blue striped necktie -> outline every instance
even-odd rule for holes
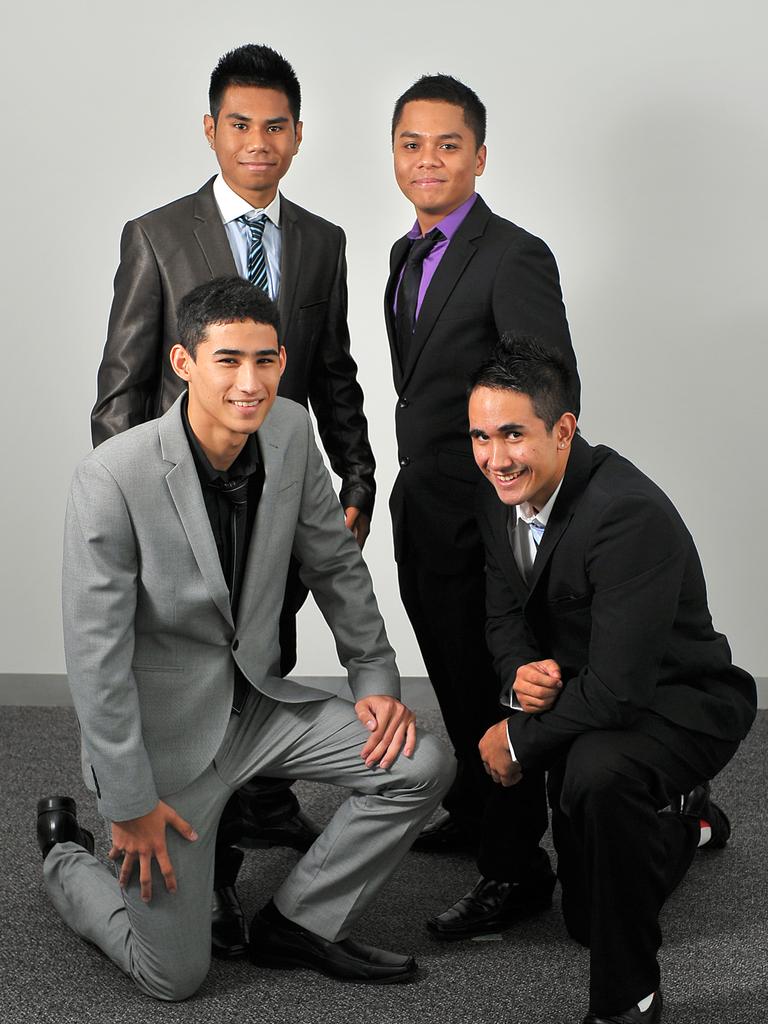
[[[266,222],[266,215],[262,213],[250,220],[246,215],[239,217],[238,221],[244,224],[249,229],[251,238],[248,252],[247,263],[248,280],[267,294],[269,294],[269,286],[266,259],[262,242],[262,238]]]

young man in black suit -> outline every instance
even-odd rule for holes
[[[692,538],[668,497],[631,463],[604,445],[592,447],[577,433],[567,364],[555,354],[532,340],[501,341],[494,355],[473,376],[468,417],[475,461],[492,486],[482,485],[478,515],[487,558],[487,636],[505,702],[519,709],[487,731],[479,747],[488,776],[514,798],[487,818],[486,828],[507,829],[517,849],[503,874],[482,879],[471,893],[429,924],[434,934],[447,940],[500,929],[548,903],[552,888],[528,869],[543,855],[537,846],[547,822],[542,781],[546,772],[565,923],[571,935],[591,950],[590,1007],[583,1024],[656,1024],[662,1013],[657,952],[662,940],[657,917],[665,898],[684,875],[698,846],[708,837],[713,846],[724,846],[730,831],[727,818],[708,798],[708,783],[729,761],[755,718],[755,680],[732,663],[727,639],[713,629],[701,566]],[[483,893],[489,885],[504,894],[501,906],[483,915]]]
[[[579,386],[555,261],[545,242],[492,213],[475,191],[475,181],[485,168],[486,109],[472,90],[449,75],[424,76],[396,101],[392,123],[394,166],[398,185],[415,207],[417,222],[392,248],[385,311],[397,398],[395,416],[400,468],[390,501],[400,592],[440,705],[458,763],[457,780],[443,803],[448,813],[426,829],[413,848],[425,850],[474,849],[483,806],[492,789],[478,759],[477,743],[489,725],[501,718],[495,677],[484,641],[484,556],[474,513],[475,494],[480,478],[473,461],[467,431],[465,381],[504,330],[532,330],[568,358],[575,389]],[[483,857],[504,863],[507,852],[496,840]]]
[[[280,386],[280,395],[313,407],[329,462],[342,481],[340,496],[347,524],[362,547],[368,532],[374,497],[374,462],[348,335],[345,242],[343,230],[286,200],[277,190],[301,144],[300,87],[292,66],[270,47],[250,43],[224,55],[212,73],[209,92],[210,112],[204,116],[205,135],[216,156],[221,171],[198,191],[125,224],[106,343],[98,377],[98,397],[92,413],[93,444],[168,411],[183,387],[168,356],[176,341],[177,304],[190,289],[217,277],[239,274],[263,288],[278,305],[287,364]],[[227,832],[253,845],[286,845],[306,850],[320,830],[301,813],[286,781],[255,779],[241,792],[234,820],[228,820]],[[235,850],[216,863],[232,862],[217,883],[214,918],[214,950],[223,955],[244,954],[245,942],[236,895],[228,884],[241,857]],[[296,614],[307,595],[294,560],[289,573],[280,627],[281,674],[290,672],[296,661]]]

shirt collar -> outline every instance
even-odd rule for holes
[[[473,193],[468,199],[439,222],[433,226],[441,231],[448,243],[458,230],[465,218],[477,199],[477,194]],[[417,220],[412,228],[408,233],[407,238],[414,239],[422,237],[421,229]]]
[[[535,521],[539,523],[542,528],[545,528],[560,490],[563,482],[564,477],[559,483],[550,498],[542,509],[536,512],[528,502],[524,502],[516,507],[517,518],[529,524]]]
[[[259,467],[260,457],[258,445],[255,433],[249,434],[246,443],[228,470],[217,470],[211,464],[204,451],[189,422],[187,408],[189,396],[185,394],[181,406],[183,424],[190,447],[201,481],[208,485],[216,486],[220,481],[226,483],[238,478],[248,477]]]
[[[231,189],[220,172],[214,180],[213,187],[214,196],[224,225],[229,223],[246,214],[259,213],[263,212],[277,228],[280,223],[280,195],[279,190],[272,201],[264,208],[255,208]]]

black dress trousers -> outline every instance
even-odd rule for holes
[[[398,563],[399,586],[402,601],[412,626],[457,759],[457,776],[442,804],[457,822],[473,830],[481,827],[487,800],[492,797],[496,801],[505,799],[483,768],[477,745],[488,728],[510,714],[499,702],[500,685],[485,643],[485,585],[484,558],[481,549],[471,569],[459,574],[442,574],[434,571],[411,543],[407,556]],[[486,843],[492,863],[506,864],[508,846],[506,830],[494,830]]]
[[[697,848],[701,832],[695,819],[661,811],[675,794],[685,793],[717,774],[732,756],[739,744],[695,733],[647,712],[625,731],[596,730],[581,735],[548,774],[548,787],[564,917],[569,934],[590,949],[590,1007],[601,1016],[620,1013],[659,988],[660,976],[657,953],[662,941],[658,919],[663,903],[687,871]]]

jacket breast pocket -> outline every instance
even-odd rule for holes
[[[301,489],[298,485],[297,481],[293,480],[280,486],[277,493],[277,511],[282,520],[292,519],[297,515],[301,494]]]
[[[327,299],[318,299],[320,300],[304,303],[298,309],[298,316],[304,322],[313,322],[316,320],[321,320],[325,315],[327,307]]]
[[[553,598],[550,598],[547,602],[547,609],[550,615],[559,616],[568,614],[590,608],[594,596],[590,593],[585,594],[567,594]]]

